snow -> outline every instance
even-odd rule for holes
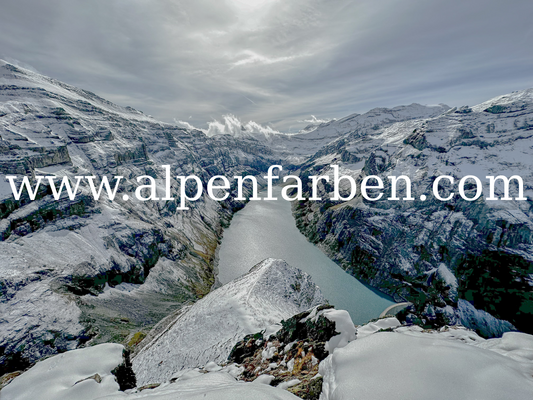
[[[262,359],[263,361],[268,360],[272,358],[276,351],[276,347],[274,346],[273,346],[272,342],[268,342],[267,347],[266,349],[262,351]]]
[[[216,372],[221,370],[223,368],[215,363],[216,362],[210,361],[205,365],[204,369],[209,372]]]
[[[75,400],[118,399],[125,400],[142,399],[173,400],[178,398],[184,400],[202,399],[233,400],[248,399],[261,400],[274,399],[283,400],[298,399],[295,396],[281,389],[268,386],[267,376],[258,382],[249,383],[239,382],[227,372],[201,373],[197,371],[190,371],[179,378],[175,383],[162,385],[155,389],[150,390],[119,392],[119,386],[111,371],[123,362],[122,356],[123,346],[116,344],[104,344],[96,346],[67,352],[39,362],[31,369],[15,379],[2,390],[2,400]]]
[[[468,328],[479,331],[486,336],[501,336],[504,332],[511,331],[516,329],[510,322],[498,319],[494,317],[485,311],[476,309],[471,303],[463,299],[459,299],[457,310],[461,320],[462,325]]]
[[[341,348],[347,345],[351,341],[356,340],[356,330],[353,322],[348,312],[344,310],[326,309],[323,315],[329,320],[335,323],[335,330],[340,333],[332,337],[326,342],[325,349],[331,353],[337,348]]]
[[[399,327],[401,324],[399,320],[393,316],[389,318],[384,318],[377,321],[366,324],[356,329],[357,335],[357,339],[361,339],[365,337],[369,336],[381,330]]]
[[[507,332],[503,334],[502,338],[488,340],[481,342],[478,346],[482,348],[489,349],[503,355],[511,358],[519,362],[529,365],[533,364],[533,335],[530,335],[518,332]]]
[[[184,380],[178,380],[176,383],[163,385],[153,390],[145,390],[138,393],[133,393],[128,395],[122,394],[123,393],[101,398],[108,400],[130,400],[139,399],[172,400],[178,399],[183,400],[246,400],[250,399],[259,400],[285,400],[298,399],[297,397],[284,390],[260,383],[250,382],[252,383],[238,382],[228,374],[223,372],[213,372],[215,373],[201,374],[192,378]]]
[[[253,382],[258,383],[269,385],[275,378],[274,376],[266,374],[261,374],[263,375],[259,375]]]
[[[459,288],[458,287],[458,284],[457,279],[450,270],[445,264],[441,263],[438,268],[438,272],[440,276],[444,281],[446,284],[455,289]]]
[[[249,273],[215,290],[177,316],[162,333],[153,339],[132,361],[140,385],[168,380],[177,371],[184,368],[197,367],[211,361],[218,362],[225,361],[234,345],[247,334],[257,333],[272,325],[319,304],[323,304],[325,300],[319,289],[312,281],[309,275],[289,265],[282,260],[267,259],[253,267]],[[298,292],[293,288],[300,286]]]
[[[339,333],[326,342],[325,347],[326,350],[331,353],[338,347],[343,347],[348,343],[356,338],[356,331],[355,326],[348,312],[344,310],[338,310],[331,308],[318,311],[318,307],[314,307],[307,316],[300,321],[302,323],[308,320],[316,322],[320,316],[322,316],[335,323],[335,331]],[[286,353],[291,347],[293,343],[289,343],[285,348]]]
[[[285,390],[291,387],[298,385],[301,381],[298,379],[293,379],[288,381],[280,383],[281,384],[277,385],[277,388]]]
[[[320,364],[320,372],[324,378],[323,390],[320,400],[338,400],[360,398],[367,400],[377,400],[397,398],[414,400],[439,399],[445,400],[454,399],[505,400],[503,399],[524,400],[533,398],[533,379],[531,375],[531,364],[529,370],[513,359],[499,354],[495,352],[440,336],[421,333],[417,336],[393,332],[381,332],[352,342],[343,348],[337,350]]]
[[[29,370],[12,381],[9,385],[2,389],[1,396],[3,400],[74,400],[91,400],[115,393],[120,389],[111,371],[123,362],[122,354],[124,349],[120,344],[103,344],[98,346],[70,351],[39,362]],[[100,384],[94,379],[85,379],[96,374],[102,378]]]

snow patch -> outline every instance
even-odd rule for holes
[[[122,355],[124,347],[118,344],[102,344],[97,346],[70,351],[64,353],[39,362],[29,370],[13,380],[9,385],[2,389],[2,399],[9,400],[73,400],[91,400],[118,392],[119,386],[110,372],[124,361]],[[96,373],[98,377],[91,379]]]
[[[530,370],[526,370],[522,364],[508,357],[474,346],[433,335],[412,336],[394,332],[385,332],[372,335],[362,340],[355,340],[343,348],[337,350],[320,364],[320,373],[324,378],[321,400],[339,400],[361,398],[368,400],[377,400],[397,398],[416,400],[482,399],[487,400],[499,400],[503,399],[526,400],[533,398],[533,381]]]

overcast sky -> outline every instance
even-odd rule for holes
[[[166,122],[172,122],[174,118],[202,127],[208,122],[230,113],[244,121],[253,120],[286,131],[296,131],[311,114],[321,118],[341,117],[380,106],[392,106],[416,102],[424,104],[446,103],[452,106],[478,103],[500,94],[533,87],[533,0],[372,0],[45,0],[0,0],[0,58],[20,61],[44,74],[94,92],[123,106],[129,105]]]

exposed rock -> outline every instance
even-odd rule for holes
[[[97,382],[97,383],[101,383],[102,381],[102,380],[101,376],[97,373],[95,373],[95,374],[86,378],[80,380],[74,383],[74,385],[75,385],[81,382],[92,379],[93,380]]]
[[[124,348],[123,355],[123,362],[110,372],[116,377],[116,380],[119,385],[121,391],[123,391],[137,387],[136,386],[136,377],[132,367],[132,364],[130,358],[130,352]]]
[[[339,341],[338,337],[348,334],[349,340],[355,340],[355,329],[349,317],[338,318],[334,313],[348,313],[335,310],[329,305],[320,305],[282,321],[277,332],[269,334],[268,330],[249,335],[235,345],[227,360],[239,364],[243,371],[237,378],[247,381],[253,381],[267,383],[273,386],[285,388],[299,397],[305,399],[318,399],[321,393],[322,379],[317,375],[319,362],[325,359],[335,348],[345,346],[348,342]]]

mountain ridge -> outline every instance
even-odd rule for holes
[[[322,124],[299,135],[274,135],[267,140],[227,135],[206,136],[203,132],[163,123],[130,108],[118,106],[91,93],[6,63],[0,64],[0,253],[0,292],[4,317],[0,326],[3,372],[24,368],[40,358],[88,344],[110,341],[130,342],[136,334],[143,335],[161,319],[210,292],[215,282],[215,254],[225,226],[245,203],[231,200],[219,203],[204,196],[187,211],[176,212],[177,202],[128,202],[91,199],[84,187],[78,201],[53,201],[49,188],[43,187],[36,202],[13,200],[3,177],[8,174],[72,176],[79,175],[123,175],[127,184],[120,196],[136,186],[136,176],[151,175],[162,190],[163,172],[158,166],[170,164],[178,175],[196,174],[205,182],[212,176],[251,174],[259,177],[274,163],[288,164],[287,171],[304,177],[330,173],[329,166],[335,163],[359,182],[367,175],[411,175],[416,183],[413,191],[418,198],[435,175],[449,173],[455,176],[472,171],[521,173],[533,182],[528,154],[533,126],[533,89],[500,96],[476,106],[453,108],[443,105],[429,107],[416,104],[389,109],[379,108]],[[402,300],[420,300],[405,315],[406,320],[431,326],[461,321],[489,337],[513,328],[509,322],[487,320],[478,310],[485,310],[503,321],[513,313],[491,309],[486,294],[476,292],[470,287],[480,275],[497,276],[498,266],[510,263],[520,279],[517,295],[525,297],[532,284],[529,263],[533,261],[530,204],[440,203],[436,201],[372,205],[357,196],[352,202],[335,204],[328,201],[295,203],[294,212],[299,229],[348,272],[371,285]],[[445,279],[445,268],[459,281],[456,288]],[[475,257],[487,261],[493,268],[484,272]],[[476,307],[460,312],[459,299]],[[521,309],[513,297],[510,310]],[[321,194],[326,195],[330,188],[320,184]],[[527,185],[526,194],[533,195],[533,186]]]

